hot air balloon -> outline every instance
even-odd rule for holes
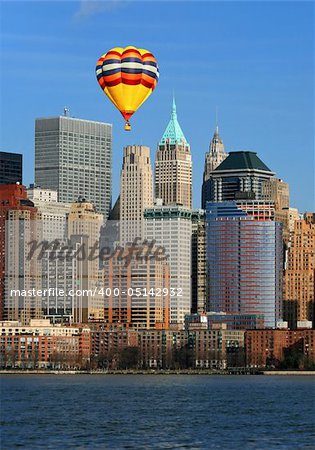
[[[157,83],[159,75],[159,71],[156,59],[149,50],[141,49],[131,46],[124,48],[117,47],[110,50],[105,54],[99,58],[96,67],[96,73],[97,79],[103,91],[120,112],[126,121],[125,130],[130,132],[131,128],[129,121],[131,117],[139,107],[143,104],[153,91]]]

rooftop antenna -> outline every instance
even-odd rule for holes
[[[218,133],[218,108],[216,105],[216,130]]]
[[[70,109],[69,108],[65,106],[64,109],[64,115],[65,117],[69,117],[70,115]]]

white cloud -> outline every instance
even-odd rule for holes
[[[129,0],[105,0],[101,1],[87,0],[81,0],[79,10],[75,13],[74,18],[76,20],[81,20],[99,13],[102,12],[109,12],[117,9],[123,6]]]

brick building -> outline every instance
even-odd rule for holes
[[[50,324],[49,320],[31,320],[29,325],[23,325],[16,321],[5,321],[0,323],[1,332],[0,365],[3,368],[43,368],[47,367],[56,368],[78,368],[84,366],[90,359],[91,346],[90,329],[85,326],[54,326]]]
[[[309,329],[294,330],[282,329],[273,330],[269,329],[261,329],[259,330],[248,330],[245,334],[245,348],[248,367],[261,367],[272,366],[277,367],[284,358],[290,354],[294,356],[298,355],[303,356],[311,362],[315,362],[315,330]]]

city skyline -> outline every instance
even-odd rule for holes
[[[61,115],[64,107],[69,105],[71,115],[84,119],[113,123],[113,178],[117,180],[120,169],[123,146],[130,144],[150,146],[153,162],[155,149],[169,119],[173,89],[176,98],[179,121],[191,148],[193,167],[193,208],[199,208],[204,158],[216,127],[215,111],[218,106],[218,123],[226,151],[249,150],[256,152],[278,176],[288,182],[291,188],[291,205],[298,207],[301,212],[312,210],[313,165],[309,163],[312,159],[313,117],[311,92],[312,88],[312,25],[311,5],[251,4],[234,4],[201,3],[195,11],[190,3],[184,3],[180,9],[173,3],[160,6],[165,15],[162,34],[157,37],[148,31],[156,29],[157,22],[146,23],[146,18],[151,17],[155,6],[134,3],[124,27],[118,27],[125,5],[102,8],[95,14],[82,3],[80,11],[77,2],[55,5],[39,3],[20,5],[22,21],[13,14],[13,8],[8,4],[1,5],[5,20],[2,32],[4,67],[2,109],[7,112],[2,121],[2,151],[23,153],[25,162],[24,181],[26,185],[34,181],[34,122],[36,117]],[[147,103],[135,114],[132,134],[123,133],[123,121],[100,91],[94,75],[95,63],[100,54],[117,44],[134,44],[149,48],[157,57],[161,73],[159,85]],[[105,18],[109,18],[107,35],[100,40],[91,36],[91,31]],[[174,16],[191,29],[189,36],[175,34],[172,27]],[[18,55],[23,68],[23,86],[17,84],[17,75],[9,68]],[[206,19],[211,16],[212,39],[207,39]],[[116,181],[113,187],[113,205],[117,197],[120,184]],[[50,63],[45,65],[43,57],[48,51]],[[19,134],[14,133],[15,122],[19,120]],[[193,23],[194,17],[198,14],[198,28]],[[133,26],[141,21],[145,23],[142,28]],[[20,107],[21,101],[28,106],[27,110]],[[196,56],[199,64],[192,60],[192,53]],[[78,44],[75,48],[70,44],[74,42]],[[50,22],[44,20],[49,14]]]

